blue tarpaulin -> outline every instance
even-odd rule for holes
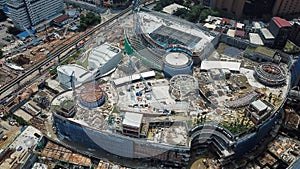
[[[29,36],[30,36],[27,31],[24,31],[17,35],[17,36],[19,39],[24,40]],[[34,30],[30,29],[27,30],[32,34],[34,34]]]

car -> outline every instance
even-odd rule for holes
[[[17,151],[21,151],[23,149],[22,146],[17,146],[16,149]]]

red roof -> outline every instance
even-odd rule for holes
[[[245,31],[241,30],[236,30],[235,35],[235,36],[244,37],[245,35]]]
[[[278,17],[273,17],[273,20],[279,28],[284,27],[290,27],[291,25],[288,21],[282,18]]]
[[[221,22],[226,24],[230,24],[230,19],[226,18],[222,18],[221,21]]]
[[[64,21],[70,17],[66,14],[64,14],[52,20],[55,21],[53,22],[59,23]]]

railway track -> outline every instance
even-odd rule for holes
[[[8,84],[7,84],[1,88],[0,89],[0,94],[2,94],[9,89],[19,83],[27,77],[36,71],[40,69],[51,61],[59,56],[64,52],[73,46],[74,46],[79,42],[90,36],[94,33],[99,29],[107,25],[113,21],[117,19],[127,13],[131,10],[131,7],[129,7],[127,8],[111,18],[101,24],[98,25],[94,27],[76,39],[64,45],[64,44],[59,48],[46,56],[48,57],[43,61],[37,64],[32,68],[28,70],[23,74],[18,77]]]
[[[39,70],[54,59],[58,57],[63,53],[73,46],[75,46],[79,42],[90,36],[98,30],[103,27],[108,25],[109,24],[113,21],[119,18],[125,14],[131,11],[133,7],[132,8],[132,5],[130,6],[111,18],[104,22],[92,28],[76,39],[64,45],[64,42],[60,48],[60,44],[59,47],[56,51],[51,52],[46,56],[47,58],[43,61],[39,63],[38,63],[32,68],[27,71],[23,74],[18,77],[8,84],[7,84],[1,88],[0,89],[0,95],[4,94],[3,93],[11,88],[17,84],[18,84],[27,77],[36,71]],[[138,4],[135,5],[138,5],[147,6],[152,4],[156,2],[156,0],[142,0],[140,1],[138,0]]]

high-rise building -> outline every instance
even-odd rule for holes
[[[273,10],[273,15],[283,16],[287,14],[295,14],[300,13],[300,0],[276,0]]]
[[[5,5],[7,0],[0,0],[0,9],[3,9]]]
[[[269,28],[269,30],[275,38],[274,40],[273,47],[278,49],[282,49],[285,45],[289,36],[291,29],[291,25],[289,22],[282,18],[278,17],[273,17],[269,24],[268,30]]]
[[[16,28],[23,30],[26,28],[29,28],[38,24],[45,20],[47,20],[56,15],[63,12],[64,8],[64,5],[62,0],[15,0],[9,0],[7,3],[7,7],[8,7],[10,12],[8,16],[13,22]]]
[[[272,10],[274,6],[274,4],[276,0],[247,0],[244,7],[243,12],[246,16],[249,16],[261,18],[265,15],[272,15]]]
[[[299,47],[300,47],[300,22],[295,22],[292,27],[291,30],[290,37],[289,35],[289,40]]]
[[[241,17],[243,15],[243,11],[244,5],[246,0],[200,0],[200,3],[204,5],[205,6],[209,7],[214,8],[225,11],[226,12],[234,14],[238,17]]]

